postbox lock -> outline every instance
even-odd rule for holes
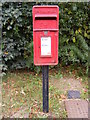
[[[48,31],[44,31],[44,35],[47,35],[48,33]]]

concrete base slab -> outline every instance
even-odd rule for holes
[[[88,102],[85,100],[78,100],[80,99],[76,100],[78,99],[74,99],[72,100],[66,100],[65,103],[67,114],[69,119],[70,118],[88,118]]]

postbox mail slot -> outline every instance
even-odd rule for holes
[[[35,15],[35,19],[41,18],[39,19],[43,18],[42,19],[46,18],[49,19],[47,18],[56,19],[57,17],[57,15],[49,15],[47,14],[43,15],[39,14],[41,15]]]

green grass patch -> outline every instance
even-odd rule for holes
[[[13,113],[17,112],[22,106],[27,106],[28,108],[28,112],[34,112],[32,113],[36,112],[39,113],[37,112],[42,112],[43,109],[41,108],[43,107],[42,100],[42,80],[41,76],[29,74],[25,73],[27,74],[19,73],[8,73],[7,76],[3,77],[3,93],[2,98],[3,96],[3,102],[2,104],[4,105],[3,110],[3,115],[8,116],[9,116]],[[57,88],[56,88],[51,85],[49,85],[49,111],[54,114],[55,114],[56,117],[60,117],[64,115],[63,114],[64,107],[63,109],[61,109],[62,112],[60,112],[61,105],[59,102],[59,98],[60,98],[61,91],[58,91]],[[33,117],[37,117],[37,115],[33,115]],[[46,117],[48,116],[44,116],[42,117]],[[38,116],[40,116],[39,114]],[[10,94],[7,94],[8,93]]]
[[[23,72],[8,72],[6,76],[3,77],[2,81],[2,95],[3,101],[2,99],[3,112],[3,116],[9,117],[10,116],[14,113],[21,109],[21,107],[27,107],[27,112],[31,113],[30,114],[30,117],[35,118],[39,117],[40,118],[47,118],[47,115],[43,115],[39,114],[43,111],[42,94],[42,77],[40,73],[40,75],[29,72],[25,72],[21,71]],[[63,99],[67,99],[64,97],[67,97],[67,91],[70,90],[72,85],[71,85],[69,81],[67,83],[67,79],[68,81],[69,79],[69,77],[73,79],[74,77],[74,83],[75,85],[75,80],[81,82],[81,86],[80,90],[81,94],[81,99],[87,99],[88,97],[88,81],[87,76],[83,75],[84,76],[80,76],[80,74],[78,74],[78,70],[80,70],[80,67],[79,69],[75,69],[71,66],[72,67],[65,67],[65,68],[60,66],[60,69],[59,67],[51,69],[50,68],[49,75],[49,79],[51,79],[49,82],[49,112],[53,114],[55,117],[60,118],[66,118],[67,116],[67,112],[66,112],[64,104]],[[53,83],[51,81],[52,79],[55,83]],[[66,81],[64,81],[64,77],[66,80]],[[57,81],[57,86],[56,84]]]

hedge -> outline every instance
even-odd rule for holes
[[[33,61],[33,38],[32,15],[32,6],[36,4],[40,5],[47,4],[55,4],[59,6],[59,49],[58,56],[59,54],[58,60],[59,58],[59,64],[67,65],[68,64],[76,64],[74,63],[85,65],[83,66],[88,66],[88,52],[90,44],[89,40],[90,38],[90,34],[89,36],[90,31],[89,12],[89,3],[43,3],[27,3],[21,2],[23,3],[18,2],[16,3],[3,3],[2,10],[3,15],[2,19],[3,25],[2,34],[3,38],[2,45],[1,43],[3,53],[2,57],[3,61],[3,70],[13,69],[30,68],[31,70],[35,70],[37,67],[34,66]]]

